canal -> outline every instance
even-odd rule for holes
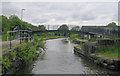
[[[67,41],[63,40],[66,38],[58,38],[60,39],[55,39],[47,40],[46,43],[46,48],[47,48],[45,52],[42,52],[42,53],[36,61],[28,65],[19,71],[19,73],[24,74],[119,74],[119,72],[113,71],[106,69],[104,69],[98,66],[93,64],[87,60],[82,58],[75,55],[73,51],[73,46],[76,45],[70,42],[71,41]]]

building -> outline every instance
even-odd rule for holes
[[[99,36],[109,37],[113,38],[111,37],[120,37],[119,33],[120,35],[119,31],[120,33],[119,29],[120,31],[120,26],[110,27],[112,26],[82,26],[81,31],[84,31],[96,34]]]

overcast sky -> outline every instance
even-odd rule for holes
[[[120,0],[0,0],[3,2],[116,2],[120,1]]]
[[[25,10],[23,14],[23,20],[33,24],[37,26],[37,25],[42,24],[59,25],[63,24],[76,25],[105,25],[111,22],[118,22],[118,2],[3,2],[2,5],[2,14],[8,17],[14,14],[20,17],[18,18],[21,18],[21,9],[24,8]]]

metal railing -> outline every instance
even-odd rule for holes
[[[29,37],[26,37],[25,36],[17,38],[18,39],[13,39],[15,40],[27,40],[28,42],[29,38],[31,42],[32,38],[32,34],[31,36],[30,33],[32,33],[32,31],[24,30],[17,30],[15,31],[8,31],[7,34],[7,42],[9,38],[9,33],[10,35],[10,50],[12,47],[11,48],[12,44],[12,38],[11,40],[12,33],[13,33],[26,32],[27,32],[27,36],[29,35]],[[23,34],[24,34],[25,33],[23,33]],[[21,36],[21,35],[20,34],[20,36]],[[22,41],[20,41],[20,42],[21,42]],[[29,34],[28,34],[28,33],[29,33]]]

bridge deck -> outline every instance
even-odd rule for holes
[[[93,33],[81,31],[76,31],[64,30],[47,30],[43,31],[34,31],[31,33],[41,33],[54,32],[62,32],[73,33],[77,33],[86,34],[95,35]]]

